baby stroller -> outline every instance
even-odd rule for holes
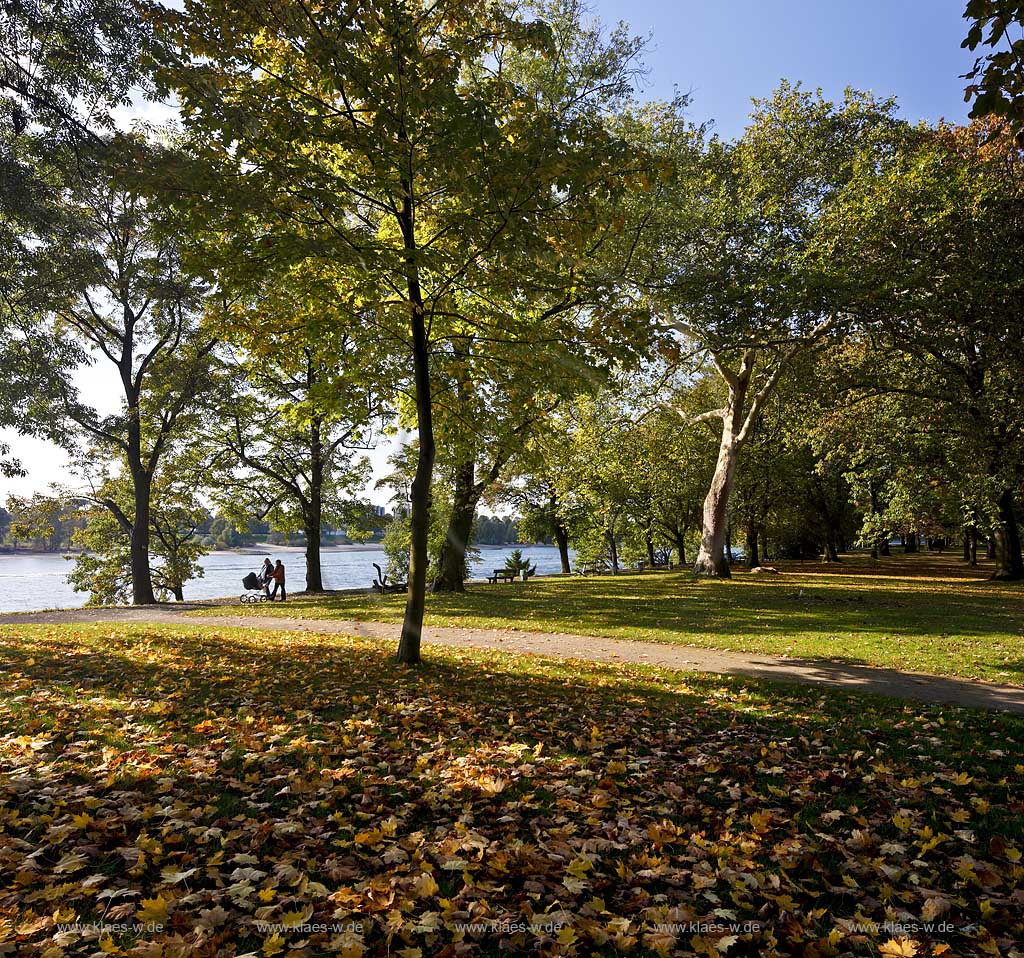
[[[258,603],[267,601],[268,597],[264,591],[264,587],[256,573],[251,572],[243,578],[242,583],[245,589],[259,594],[253,595],[244,592],[240,597],[240,602],[243,604]]]

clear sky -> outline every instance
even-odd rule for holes
[[[837,98],[848,85],[882,95],[896,95],[905,119],[965,119],[962,76],[973,63],[973,54],[959,47],[967,31],[962,15],[966,0],[591,0],[591,7],[605,24],[626,20],[636,35],[652,37],[646,58],[651,71],[644,92],[647,98],[669,98],[675,88],[692,96],[690,114],[696,122],[714,119],[717,132],[726,139],[740,135],[753,97],[767,96],[784,77]]]
[[[626,20],[636,34],[652,37],[645,57],[650,73],[639,94],[646,99],[669,99],[676,88],[691,95],[690,116],[695,122],[714,121],[716,131],[727,139],[741,134],[753,97],[767,96],[783,78],[838,98],[847,85],[882,96],[895,95],[905,118],[962,121],[966,116],[961,75],[972,65],[974,55],[959,48],[967,28],[962,16],[964,0],[590,0],[593,11],[606,25]],[[25,479],[0,479],[0,504],[11,491],[21,495],[69,478],[62,467],[65,455],[48,444],[4,434],[30,471]],[[116,394],[102,365],[82,376],[84,397],[108,409]],[[380,476],[385,452],[374,455],[376,474]],[[373,491],[370,498],[382,503],[382,493]]]

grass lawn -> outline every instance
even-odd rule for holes
[[[818,563],[779,563],[780,576],[736,573],[730,581],[698,579],[687,572],[588,578],[542,578],[524,584],[470,585],[462,596],[428,596],[426,624],[568,632],[817,659],[825,659],[1024,684],[1024,587],[986,581],[987,570],[969,570],[953,558],[932,556],[891,557],[874,563],[865,555],[853,555],[838,566],[825,567]],[[405,596],[339,595],[308,597],[298,594],[285,603],[231,607],[236,613],[401,622]],[[223,607],[211,607],[196,613],[223,612]]]
[[[21,956],[262,956],[693,955],[1011,955],[1024,936],[1023,723],[1016,717],[631,666],[609,666],[433,649],[429,665],[409,671],[390,662],[391,645],[333,636],[205,627],[0,625],[0,661],[6,675],[0,700],[0,953]],[[795,580],[710,586],[716,595],[777,588],[780,604]],[[677,576],[649,580],[652,589],[705,589]],[[558,584],[608,592],[611,610],[622,582]],[[521,593],[535,596],[556,584],[534,583]],[[868,603],[886,601],[865,578]]]

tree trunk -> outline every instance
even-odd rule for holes
[[[725,549],[728,526],[727,522],[729,498],[734,484],[739,448],[733,439],[733,424],[727,419],[724,426],[717,463],[710,487],[704,502],[701,542],[693,571],[698,575],[717,577],[729,577],[731,573],[725,558]]]
[[[466,571],[466,550],[472,531],[478,497],[475,485],[475,461],[470,458],[461,463],[456,470],[453,506],[440,556],[438,573],[432,585],[432,591],[436,593],[460,593],[465,591],[464,583]]]
[[[1015,512],[1014,491],[1010,488],[1005,488],[1000,496],[998,518],[993,537],[995,548],[996,569],[991,578],[1000,580],[1019,581],[1024,579],[1024,558],[1022,558],[1021,543]]]
[[[740,371],[728,378],[729,394],[722,418],[722,433],[716,467],[703,506],[701,541],[693,570],[697,575],[717,577],[730,577],[731,573],[725,552],[728,529],[728,515],[729,499],[734,485],[742,440],[744,406],[753,366],[753,357],[745,355]],[[756,413],[757,398],[750,413]]]
[[[613,574],[618,574],[619,568],[617,546],[616,537],[614,531],[609,531],[607,534],[609,545],[612,570]]]
[[[918,536],[916,532],[910,532],[904,536],[904,554],[917,553],[918,551]]]
[[[131,464],[135,513],[130,536],[130,559],[132,586],[132,601],[134,605],[143,605],[154,604],[156,600],[153,587],[150,563],[150,519],[151,477],[139,463]]]
[[[646,548],[649,566],[653,568],[655,564],[655,554],[652,536],[648,534],[646,538]]]
[[[569,540],[567,531],[562,523],[557,518],[553,520],[553,535],[558,548],[562,574],[571,574],[571,566],[569,554]]]
[[[830,563],[840,561],[834,532],[830,529],[826,536],[825,547],[823,554],[822,561]]]
[[[412,352],[419,449],[416,470],[411,487],[409,587],[401,635],[396,657],[399,663],[418,664],[421,660],[420,650],[427,578],[428,540],[433,472],[436,451],[432,418],[432,403],[428,345],[423,302],[414,257],[416,247],[412,199],[412,185],[407,181],[402,183],[404,196],[400,221],[409,269],[407,283],[411,314]]]
[[[320,515],[319,503],[315,515],[308,514],[304,516],[306,583],[306,593],[320,593],[324,591],[322,576],[322,569],[320,545],[320,539],[322,527]]]
[[[976,566],[977,562],[977,536],[975,527],[971,524],[964,527],[963,532],[963,561],[972,566]]]
[[[757,568],[761,566],[759,555],[759,531],[756,523],[752,520],[748,520],[746,524],[746,567],[749,569]]]
[[[306,592],[319,593],[324,592],[320,545],[322,530],[322,497],[324,474],[324,455],[322,441],[321,421],[314,416],[310,424],[310,477],[307,500],[303,507],[303,519],[305,538]],[[308,391],[313,392],[313,374],[311,365],[308,369]]]
[[[678,564],[681,566],[686,564],[685,529],[681,529],[677,524],[673,537],[675,543],[675,547],[678,555]]]

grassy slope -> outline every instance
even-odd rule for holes
[[[324,955],[478,955],[504,954],[760,955],[995,954],[1024,935],[1020,903],[1024,723],[1014,717],[635,667],[553,663],[535,658],[436,650],[427,668],[406,671],[390,662],[391,646],[342,637],[205,628],[0,626],[0,664],[7,677],[0,699],[0,934],[18,955]],[[155,922],[161,929],[59,935],[55,922],[97,922]],[[258,923],[357,923],[358,931],[259,930]],[[468,921],[514,923],[507,935],[458,929]],[[729,942],[728,921],[759,923]],[[926,919],[950,924],[943,932],[908,928]],[[699,931],[666,928],[691,921],[711,926]],[[877,923],[867,933],[849,922]]]
[[[780,576],[737,573],[731,581],[699,580],[686,572],[592,578],[548,578],[507,585],[471,585],[463,596],[428,596],[426,624],[559,631],[859,663],[1024,684],[1024,590],[1019,586],[991,583],[951,559],[931,556],[895,557],[874,564],[865,556],[853,556],[836,568],[813,563],[780,564]],[[307,598],[299,594],[287,603],[231,607],[240,614],[265,614],[401,622],[404,596],[346,595]]]

